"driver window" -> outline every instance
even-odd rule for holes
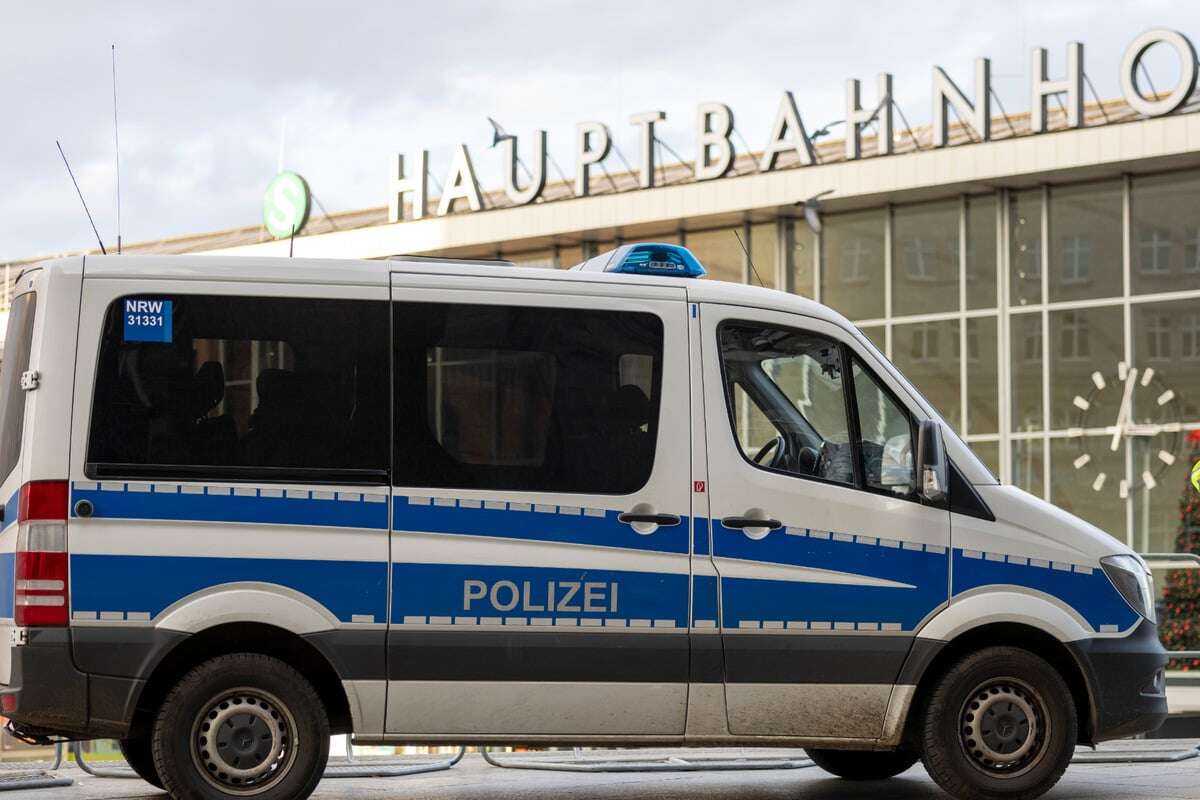
[[[908,414],[861,364],[855,359],[853,365],[853,379],[860,426],[863,469],[866,485],[902,496],[909,496],[916,488],[913,452],[914,448],[911,419]]]
[[[852,484],[854,476],[840,349],[832,340],[804,332],[731,322],[720,329],[721,355],[733,430],[741,449],[757,466],[792,474]]]
[[[736,423],[735,430],[740,448],[745,456],[752,459],[760,450],[773,442],[779,435],[779,431],[765,414],[741,386],[735,384],[732,388],[732,398]]]

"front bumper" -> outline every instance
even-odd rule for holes
[[[1168,661],[1167,652],[1160,643],[1157,626],[1143,619],[1133,633],[1121,638],[1092,638],[1068,644],[1084,673],[1091,696],[1092,717],[1087,739],[1092,743],[1128,737],[1156,730],[1166,719],[1168,712],[1164,670]]]
[[[30,628],[26,644],[11,648],[12,664],[9,686],[0,686],[0,712],[20,730],[37,735],[52,735],[73,738],[120,738],[128,733],[136,698],[143,681],[85,674],[76,668],[72,657],[71,634],[67,628]]]

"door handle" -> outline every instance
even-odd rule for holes
[[[651,524],[663,527],[667,527],[680,524],[681,520],[680,516],[672,514],[647,513],[630,511],[622,513],[618,516],[618,520],[623,523],[632,525],[636,523],[645,524]]]
[[[732,529],[743,530],[750,528],[764,528],[772,531],[783,527],[783,523],[777,519],[769,518],[765,519],[748,517],[738,517],[732,516],[723,518],[722,517],[721,522],[724,527]]]

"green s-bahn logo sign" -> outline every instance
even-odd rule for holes
[[[311,192],[305,179],[297,173],[287,171],[277,175],[268,186],[264,196],[263,207],[263,220],[268,232],[276,239],[287,238],[302,231],[308,219],[311,208]]]

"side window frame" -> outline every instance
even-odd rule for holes
[[[878,496],[902,500],[936,508],[948,508],[946,502],[930,503],[915,490],[906,495],[899,495],[882,488],[867,485],[864,467],[861,428],[853,370],[855,363],[871,380],[906,416],[911,440],[915,446],[917,420],[911,410],[879,376],[867,362],[846,340],[799,327],[738,318],[729,318],[721,321],[717,327],[717,352],[721,370],[722,392],[725,398],[728,433],[733,439],[735,448],[746,463],[753,468],[794,479],[810,481],[826,485],[861,491]],[[854,482],[849,483],[811,475],[798,474],[756,463],[746,455],[737,437],[737,420],[725,360],[721,351],[721,336],[727,325],[745,325],[765,327],[794,332],[828,341],[837,346],[843,378],[843,398],[851,447]]]

